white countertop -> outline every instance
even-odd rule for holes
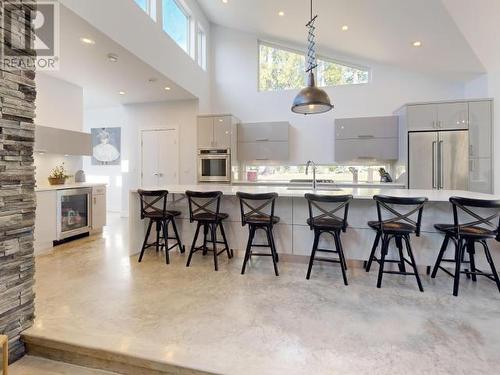
[[[70,184],[58,185],[43,185],[35,187],[35,192],[50,191],[63,190],[68,189],[87,188],[103,186],[104,186],[108,185],[104,183],[68,183]]]
[[[432,202],[447,202],[451,196],[459,196],[468,198],[483,199],[500,199],[500,196],[479,193],[451,190],[434,190],[400,189],[365,188],[341,188],[334,190],[316,190],[316,194],[332,195],[352,194],[355,199],[372,199],[375,194],[389,195],[399,197],[426,197]],[[276,192],[282,197],[303,197],[305,193],[311,193],[313,189],[307,189],[297,188],[291,189],[281,186],[241,186],[210,184],[200,184],[196,185],[168,185],[161,188],[169,191],[170,193],[179,194],[184,194],[186,190],[199,191],[205,192],[210,191],[221,191],[224,195],[231,196],[235,196],[237,192],[256,193],[261,193]],[[144,187],[143,190],[158,190],[159,188],[152,188]],[[133,189],[132,192],[136,193],[138,189]]]
[[[405,184],[392,182],[393,183],[373,182],[361,182],[353,183],[355,182],[338,181],[340,182],[326,183],[318,183],[318,186],[337,187],[349,187],[384,188],[405,188]],[[305,186],[309,183],[295,182],[293,183],[288,180],[271,180],[269,181],[233,181],[232,185],[237,186],[301,186]]]

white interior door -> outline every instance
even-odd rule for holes
[[[177,129],[166,129],[162,130],[146,130],[142,131],[141,151],[142,158],[141,173],[141,185],[146,188],[155,188],[162,187],[168,184],[174,184],[178,183],[178,167],[179,163],[178,140],[178,134]]]
[[[160,187],[170,184],[178,184],[179,180],[178,181],[179,172],[178,174],[179,162],[178,137],[177,129],[171,129],[157,132],[157,137],[159,142],[158,147],[159,147],[158,152],[159,157],[158,162],[158,173]]]

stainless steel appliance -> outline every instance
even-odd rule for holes
[[[224,182],[228,183],[231,182],[231,156],[230,149],[200,149],[198,152],[198,182]]]
[[[469,172],[469,136],[468,131],[431,131],[427,132],[409,132],[409,187],[413,189],[435,189],[458,190],[468,190]]]
[[[82,188],[80,189],[73,189],[57,190],[57,241],[81,234],[90,232],[91,228],[91,210],[92,188]]]

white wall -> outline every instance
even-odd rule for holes
[[[311,158],[320,163],[333,163],[334,152],[333,147],[334,141],[333,124],[335,118],[388,115],[407,102],[464,98],[464,84],[442,80],[438,78],[405,71],[389,66],[372,65],[372,83],[365,85],[336,87],[326,89],[335,106],[334,112],[307,117],[293,114],[290,109],[297,90],[278,92],[261,92],[257,91],[258,57],[258,40],[257,36],[213,25],[211,34],[213,47],[212,112],[232,113],[240,118],[243,122],[288,120],[292,125],[291,134],[290,163],[302,163]]]
[[[121,167],[111,166],[90,166],[90,158],[84,158],[84,166],[87,176],[97,179],[109,178],[108,199],[108,209],[112,211],[121,211],[126,214],[128,207],[128,190],[140,186],[140,130],[150,128],[166,128],[174,126],[179,128],[179,141],[182,146],[180,149],[179,182],[188,184],[196,182],[196,117],[200,108],[197,100],[129,105],[109,108],[98,108],[85,110],[84,123],[87,132],[94,127],[117,126],[122,127],[122,159],[128,167],[128,172],[122,173]]]
[[[483,78],[481,84],[482,88],[476,94],[495,98],[494,148],[496,156],[500,147],[500,117],[497,109],[500,104],[500,49],[498,46],[500,3],[498,0],[483,0],[479,1],[457,0],[442,0],[445,6],[459,28],[485,67],[487,72],[487,76]],[[495,193],[500,194],[500,164],[497,157],[495,158],[494,169]],[[477,89],[477,81],[468,85]]]
[[[61,3],[76,13],[102,32],[148,64],[191,93],[199,99],[201,109],[206,112],[210,106],[210,78],[208,73],[199,67],[197,63],[168,36],[162,29],[161,19],[155,22],[135,4],[134,0],[61,0]],[[195,0],[183,0],[191,12],[194,19],[201,24],[207,34],[207,45],[211,44],[210,31],[210,24]],[[161,5],[161,0],[157,0],[157,4]]]
[[[78,86],[42,73],[37,73],[36,80],[37,89],[36,108],[36,115],[35,124],[40,125],[76,131],[83,131],[83,89]],[[36,181],[39,186],[48,184],[47,178],[53,168],[64,162],[66,169],[70,175],[74,176],[77,170],[82,169],[82,157],[47,154],[43,155],[35,154],[34,158]]]

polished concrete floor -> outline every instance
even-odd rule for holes
[[[344,286],[339,269],[328,265],[315,267],[311,280],[305,281],[306,265],[280,262],[280,277],[274,276],[269,257],[254,260],[244,276],[240,275],[241,257],[229,261],[221,255],[220,272],[213,272],[212,257],[195,254],[190,268],[185,267],[186,256],[172,253],[172,264],[167,266],[162,257],[151,250],[141,264],[127,256],[127,221],[112,215],[103,237],[83,239],[60,247],[51,254],[37,257],[36,292],[36,322],[28,334],[105,349],[222,374],[459,374],[499,373],[500,365],[500,294],[492,282],[480,279],[476,284],[463,279],[459,297],[451,296],[452,280],[442,273],[435,281],[423,276],[425,294],[418,291],[414,278],[391,275],[385,275],[382,289],[376,289],[376,272],[366,273],[362,270],[349,270],[349,286]]]

